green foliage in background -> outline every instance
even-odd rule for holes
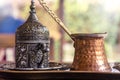
[[[118,26],[119,20],[120,17],[118,13],[111,12],[111,13],[106,11],[104,8],[103,4],[101,3],[94,3],[96,4],[90,3],[78,2],[78,0],[65,0],[65,5],[64,3],[65,7],[64,9],[65,11],[65,22],[67,26],[68,29],[73,33],[102,33],[107,32],[108,34],[106,38],[105,37],[105,41],[106,45],[105,43],[106,52],[109,59],[114,53],[113,49],[116,44],[116,41],[118,33],[117,34],[118,30]],[[67,36],[66,40],[70,39]]]
[[[82,3],[78,3],[77,0],[73,0],[69,1],[70,0],[65,0],[65,22],[69,30],[73,33],[102,33],[107,32],[108,34],[107,38],[106,39],[107,42],[113,45],[115,44],[116,40],[117,29],[118,27],[119,15],[117,15],[113,13],[107,13],[104,9],[102,5],[103,4],[94,4]]]

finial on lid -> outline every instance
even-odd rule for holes
[[[34,0],[31,0],[31,4],[30,9],[31,9],[30,13],[36,13],[35,8],[34,2],[35,4]]]

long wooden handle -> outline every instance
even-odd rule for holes
[[[49,9],[49,8],[44,1],[45,0],[38,0],[41,5],[49,14],[60,26],[71,38],[71,33],[66,27],[62,21],[57,17],[53,11]]]

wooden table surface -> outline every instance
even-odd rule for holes
[[[82,71],[0,71],[0,76],[8,79],[5,80],[50,80],[48,79],[59,80],[57,79],[62,80],[66,80],[64,79],[69,80],[120,80],[120,73],[104,72],[90,72],[86,71],[88,72]]]

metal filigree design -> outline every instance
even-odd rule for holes
[[[16,68],[44,68],[48,67],[48,63],[49,63],[48,59],[49,47],[50,42],[49,37],[49,32],[47,28],[40,23],[39,23],[38,19],[36,15],[35,8],[33,0],[30,8],[31,9],[30,14],[30,15],[27,21],[17,29],[16,34],[16,45],[15,49],[16,55]]]

